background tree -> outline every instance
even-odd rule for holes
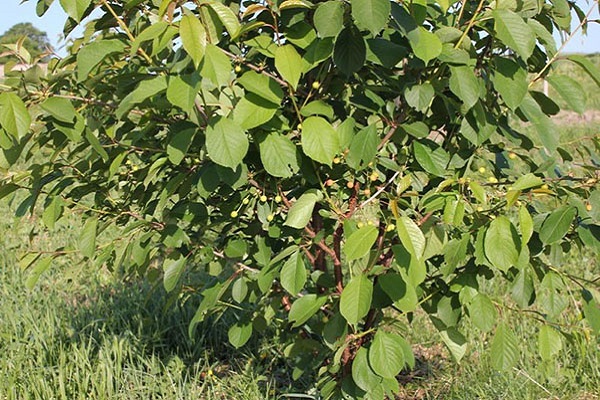
[[[7,44],[14,44],[18,42],[23,38],[22,45],[29,53],[31,57],[36,58],[43,54],[47,53],[51,46],[46,33],[33,26],[33,24],[28,22],[15,24],[0,36],[0,45]],[[0,57],[0,63],[6,63],[10,56]],[[2,52],[8,50],[2,46]]]
[[[62,0],[67,15],[66,34],[95,9],[97,15],[65,59],[52,61],[47,74],[40,69],[9,76],[0,93],[1,167],[10,170],[19,159],[29,162],[26,171],[12,170],[2,179],[1,196],[20,190],[29,193],[18,209],[20,215],[39,207],[50,231],[68,208],[86,214],[78,246],[29,255],[20,263],[31,272],[30,284],[66,251],[127,276],[145,275],[165,288],[172,300],[199,302],[189,332],[208,316],[230,316],[229,342],[238,349],[253,335],[277,335],[287,344],[284,353],[294,367],[293,377],[312,372],[324,398],[383,398],[398,391],[397,373],[415,364],[410,345],[403,336],[417,308],[426,311],[455,359],[459,361],[468,349],[460,321],[468,317],[491,340],[491,363],[499,370],[511,369],[518,359],[518,347],[510,326],[497,322],[497,314],[517,310],[539,321],[539,352],[544,359],[555,357],[571,329],[600,331],[598,280],[573,275],[561,260],[575,246],[598,252],[600,245],[598,170],[599,139],[593,136],[573,154],[563,148],[551,117],[560,107],[534,87],[551,69],[558,55],[552,32],[570,32],[572,9],[585,27],[588,17],[576,4],[558,0],[550,2],[391,2],[387,0],[242,2],[205,0],[187,3],[167,0]],[[555,76],[548,81],[572,108],[581,111],[586,99],[579,84],[566,76]],[[509,304],[494,302],[485,293],[491,279],[504,281],[513,301]],[[600,84],[600,71],[581,56],[570,59]],[[118,239],[103,243],[102,234],[115,225],[124,228]],[[582,319],[573,320],[563,312],[571,305]]]

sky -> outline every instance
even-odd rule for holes
[[[35,10],[36,0],[29,0],[22,4],[20,0],[1,0],[4,4],[0,14],[0,34],[7,30],[16,23],[23,22],[31,22],[39,29],[46,32],[51,42],[57,50],[58,54],[65,54],[65,52],[60,50],[62,41],[61,34],[66,17],[60,6],[59,1],[55,0],[46,14],[42,18],[37,17]],[[591,53],[600,52],[600,23],[590,23],[588,29],[587,36],[577,35],[568,43],[564,50],[565,52],[576,53]],[[593,4],[592,0],[576,0],[582,9],[587,12]],[[589,19],[600,19],[598,3]],[[573,18],[575,22],[578,18]]]

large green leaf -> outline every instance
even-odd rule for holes
[[[375,242],[378,236],[378,229],[374,226],[365,226],[355,231],[348,237],[344,246],[344,251],[347,261],[355,260],[366,256]]]
[[[290,177],[298,171],[300,167],[298,154],[296,146],[290,139],[283,135],[276,132],[271,132],[258,135],[258,140],[261,160],[266,171],[272,176],[286,178]]]
[[[277,105],[281,103],[284,94],[281,88],[274,79],[259,73],[252,71],[248,71],[241,76],[237,80],[246,90],[259,96]]]
[[[546,78],[547,80],[568,104],[570,108],[578,113],[583,114],[586,109],[586,103],[585,92],[580,84],[569,76],[564,75],[552,74]]]
[[[540,229],[540,240],[548,245],[559,241],[565,236],[569,229],[574,218],[577,213],[577,209],[573,206],[565,205],[552,212],[544,221]]]
[[[431,84],[427,82],[422,84],[409,87],[405,88],[404,95],[407,103],[410,106],[421,112],[425,112],[430,106],[435,94],[435,90]]]
[[[296,50],[293,45],[287,45],[279,46],[275,52],[275,67],[284,80],[296,91],[302,72],[302,59]]]
[[[299,252],[295,252],[284,264],[280,273],[280,279],[282,287],[292,295],[296,295],[303,289],[307,279],[307,272],[304,261],[303,255]]]
[[[202,58],[202,61],[200,66],[201,76],[209,79],[217,86],[226,86],[231,78],[232,70],[230,59],[216,46],[210,43],[206,45],[205,52],[205,57]]]
[[[303,229],[307,225],[311,218],[316,202],[322,198],[322,194],[314,189],[310,189],[303,194],[292,206],[289,211],[284,225],[299,229]]]
[[[180,164],[184,158],[191,144],[197,129],[192,128],[188,128],[175,133],[167,146],[167,154],[171,162],[176,165]]]
[[[444,149],[435,145],[434,149],[420,142],[416,141],[413,143],[414,155],[416,160],[425,171],[437,176],[444,176],[447,172],[447,166],[450,160],[448,153],[443,150]]]
[[[423,233],[417,224],[408,217],[402,216],[397,221],[397,231],[400,239],[404,247],[408,250],[411,255],[417,259],[422,259],[426,245],[426,240]]]
[[[241,25],[239,21],[237,16],[232,9],[228,7],[224,4],[218,1],[214,0],[202,2],[207,5],[216,13],[224,27],[225,27],[229,34],[232,38],[236,38],[239,34],[241,29]]]
[[[458,331],[455,327],[451,327],[446,329],[439,332],[441,338],[448,348],[454,359],[458,362],[463,358],[466,353],[467,347],[467,342],[463,334]]]
[[[270,121],[276,113],[278,109],[277,105],[253,93],[247,93],[235,106],[233,113],[233,119],[242,129],[251,129],[262,125]]]
[[[488,297],[480,293],[472,299],[468,305],[469,316],[476,327],[485,332],[489,331],[494,327],[497,316],[497,312],[495,307]]]
[[[353,277],[344,289],[341,295],[340,302],[340,312],[349,323],[355,325],[359,323],[368,313],[371,305],[373,290],[373,283],[366,275],[361,274]]]
[[[538,351],[543,361],[550,361],[559,353],[562,348],[562,339],[561,335],[554,327],[547,325],[543,325],[540,329],[538,336]]]
[[[359,170],[367,167],[369,163],[373,160],[377,153],[377,148],[380,142],[377,132],[377,126],[373,124],[364,128],[352,137],[346,159],[348,166],[356,170]],[[354,133],[352,129],[350,133]]]
[[[519,107],[528,90],[527,71],[514,61],[503,57],[498,57],[495,59],[496,69],[493,79],[494,88],[499,92],[507,106],[513,110]]]
[[[492,265],[506,273],[510,267],[517,265],[521,246],[516,230],[508,218],[500,216],[492,221],[485,235],[484,243],[485,255]]]
[[[89,7],[91,3],[91,0],[60,0],[60,3],[63,9],[67,14],[71,18],[79,23],[85,14],[85,12]]]
[[[536,37],[533,30],[523,19],[523,18],[514,12],[506,9],[497,9],[492,12],[494,18],[495,24],[496,37],[525,60],[526,60],[532,55],[536,41]]]
[[[481,84],[479,80],[475,75],[473,69],[467,66],[460,66],[458,67],[450,67],[451,73],[449,84],[452,91],[463,103],[464,107],[467,109],[471,109],[476,104],[480,97],[481,93]]]
[[[73,105],[69,99],[57,97],[50,97],[41,104],[40,105],[42,109],[50,114],[54,118],[59,121],[67,123],[74,123],[76,118],[76,111]]]
[[[539,105],[531,95],[527,94],[524,98],[519,108],[530,122],[535,126],[539,138],[543,146],[550,152],[555,151],[558,146],[558,141],[559,135],[555,125],[551,119],[543,112]]]
[[[351,25],[342,30],[335,41],[333,58],[336,65],[341,72],[347,76],[350,76],[361,69],[365,63],[366,59],[366,44],[359,30],[355,26]]]
[[[86,221],[81,231],[79,238],[79,249],[82,255],[90,259],[92,259],[96,251],[96,240],[98,220],[96,217],[89,217]]]
[[[418,302],[418,297],[413,286],[408,284],[400,274],[396,273],[387,273],[379,276],[378,282],[383,290],[390,298],[396,308],[406,313],[414,311],[416,309]]]
[[[200,77],[197,75],[177,75],[179,76],[169,77],[166,95],[169,102],[174,105],[181,108],[181,109],[189,114],[191,114],[194,108],[196,97],[201,88]]]
[[[163,282],[164,287],[167,292],[171,292],[176,286],[179,281],[182,274],[185,268],[186,259],[183,255],[178,252],[173,252],[166,258],[163,264],[163,269],[164,273]]]
[[[206,130],[206,146],[209,155],[214,162],[220,165],[234,169],[241,163],[248,150],[249,146],[248,139],[241,127],[231,120],[226,118],[219,118],[208,126]]]
[[[335,130],[328,121],[320,117],[312,116],[303,121],[303,126],[301,138],[302,148],[305,154],[312,159],[326,165],[331,166],[333,159],[339,150],[339,142],[337,134]]]
[[[400,336],[394,333],[388,333],[380,329],[375,333],[368,355],[369,363],[373,371],[380,376],[386,378],[395,378],[401,371],[405,364],[404,354],[405,340]]]
[[[366,348],[362,347],[358,349],[358,350],[352,363],[352,378],[355,384],[361,389],[367,392],[370,392],[377,389],[382,384],[382,378],[376,375],[369,365],[368,352]]]
[[[344,6],[342,2],[334,0],[320,3],[314,14],[313,19],[315,27],[320,37],[336,37],[344,27]]]
[[[410,31],[409,31],[407,35],[410,44],[415,56],[424,61],[426,65],[429,61],[439,56],[442,52],[443,47],[441,41],[438,36],[422,27],[418,27]]]
[[[355,22],[359,28],[369,30],[374,37],[384,28],[389,18],[391,9],[390,0],[351,0],[352,15]]]
[[[53,257],[51,256],[47,256],[36,259],[28,268],[30,271],[25,283],[26,288],[30,290],[34,288],[40,277],[43,273],[49,269],[52,263]]]
[[[298,298],[292,305],[288,317],[289,321],[293,323],[292,327],[297,327],[302,325],[318,312],[321,307],[327,302],[327,296],[318,296],[315,294],[308,294]]]
[[[567,58],[571,61],[581,66],[595,82],[600,87],[600,68],[592,63],[589,58],[583,55],[573,54],[575,55],[569,55]]]
[[[192,15],[185,15],[181,18],[179,31],[183,47],[192,59],[197,68],[204,57],[207,44],[207,34],[205,29],[200,20],[196,17]]]
[[[0,94],[0,126],[2,128],[16,139],[19,139],[28,133],[31,123],[31,117],[27,108],[19,96],[12,92],[4,92]]]
[[[252,335],[253,328],[251,322],[238,322],[230,327],[228,331],[228,340],[236,349],[242,347],[249,340]]]
[[[518,345],[517,340],[509,326],[502,322],[497,328],[492,342],[490,355],[493,368],[500,371],[506,371],[511,369],[517,362],[519,358]]]
[[[161,75],[141,82],[137,87],[122,100],[115,112],[115,115],[120,119],[124,117],[134,106],[166,90],[167,88],[167,82],[166,77]]]

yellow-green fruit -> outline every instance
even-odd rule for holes
[[[230,214],[231,218],[237,218],[239,214],[238,213],[238,212],[234,210],[234,212],[233,210]]]
[[[335,164],[339,164],[341,161],[342,160],[338,157],[334,157],[333,162]]]
[[[282,201],[282,197],[280,195],[276,195],[278,196],[275,196],[274,200],[276,201],[274,202],[280,203]]]
[[[299,123],[297,126],[297,130],[300,131],[302,130],[302,124]]]
[[[517,158],[517,154],[513,153],[515,152],[511,152],[508,154],[508,158],[512,160],[516,159]]]
[[[370,196],[371,194],[371,190],[367,188],[368,189],[365,189],[363,193],[364,193],[365,196]]]
[[[489,183],[498,183],[498,179],[492,176],[489,176],[491,177],[487,177],[489,178],[487,179]]]
[[[350,181],[348,181],[346,185],[348,189],[349,188],[350,189],[354,187],[354,182]]]
[[[267,196],[263,195],[261,196],[260,196],[259,200],[262,202],[266,202],[267,200]]]
[[[234,70],[235,70],[236,73],[240,73],[242,69],[239,65],[237,65]]]
[[[588,211],[592,211],[593,208],[591,204],[587,203],[589,204],[586,204],[586,210]]]
[[[386,227],[386,231],[389,232],[393,231],[394,229],[395,231],[395,226],[392,222],[392,224],[390,224]]]
[[[377,172],[373,172],[370,176],[370,180],[373,181],[377,181],[375,180],[379,179],[379,174]]]
[[[275,216],[271,214],[266,217],[266,218],[268,222],[269,222],[273,221],[274,217]]]
[[[250,202],[248,198],[244,198],[242,202],[244,205],[248,205],[249,203]]]
[[[486,168],[485,167],[481,167],[478,169],[479,173],[484,174],[486,172]]]
[[[312,87],[314,90],[318,90],[320,87],[320,83],[319,81],[315,81],[312,83]]]
[[[480,212],[484,211],[483,207],[480,206],[479,205],[476,209],[477,212]]]
[[[541,189],[546,190],[550,189],[548,188],[550,187],[546,184],[543,184],[541,187]]]

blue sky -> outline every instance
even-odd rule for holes
[[[0,33],[4,32],[16,23],[23,22],[31,22],[40,29],[46,32],[48,36],[55,48],[59,49],[62,29],[65,19],[65,15],[61,8],[58,0],[55,0],[46,15],[41,18],[37,17],[35,10],[36,0],[30,0],[21,5],[21,0],[3,0],[3,8],[0,12]],[[588,34],[587,36],[578,35],[571,40],[565,49],[566,52],[580,52],[587,53],[600,52],[600,24],[594,23],[589,25]],[[592,0],[577,0],[583,10],[587,11],[593,3]],[[600,19],[598,8],[597,2],[591,19]],[[59,54],[65,54],[59,50]]]

